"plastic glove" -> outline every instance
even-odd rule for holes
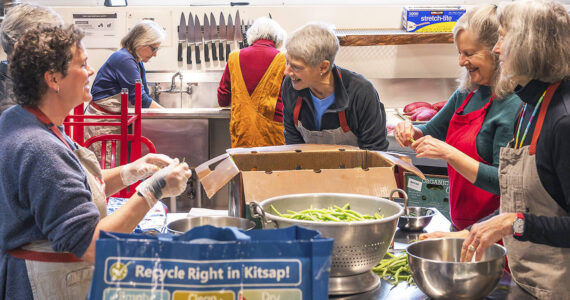
[[[150,153],[132,163],[126,165],[122,168],[120,172],[120,176],[124,185],[128,186],[138,181],[146,178],[158,171],[161,168],[171,164],[174,160],[167,156],[162,154]]]
[[[183,192],[187,186],[187,182],[191,175],[191,171],[186,163],[179,163],[178,159],[174,159],[173,163],[155,173],[150,177],[137,186],[136,190],[146,201],[150,207],[153,207],[159,199],[167,197],[177,196]]]

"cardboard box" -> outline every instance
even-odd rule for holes
[[[460,17],[465,13],[465,9],[460,6],[404,6],[402,14],[402,25],[404,30],[408,32],[452,32],[453,28]]]
[[[450,220],[449,211],[449,181],[448,176],[438,175],[433,175],[425,174],[425,180],[412,173],[406,172],[404,174],[405,190],[408,196],[408,206],[433,207],[437,208],[437,209]]]
[[[391,191],[397,188],[395,172],[399,171],[398,166],[423,178],[422,172],[410,163],[407,157],[401,157],[383,152],[361,150],[357,147],[338,145],[317,145],[306,144],[269,147],[228,149],[226,153],[210,160],[196,167],[196,172],[209,198],[230,181],[229,215],[245,217],[245,204],[255,201],[259,202],[272,197],[289,194],[326,192],[331,193],[353,193],[388,198]]]

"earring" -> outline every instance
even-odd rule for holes
[[[59,94],[60,90],[59,86],[57,86],[57,88],[56,93]]]
[[[323,75],[322,71],[320,74],[321,78]]]

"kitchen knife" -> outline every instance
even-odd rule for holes
[[[195,42],[194,34],[195,36],[194,29],[194,23],[193,18],[191,13],[189,13],[187,29],[187,37],[186,35],[187,43],[187,64],[192,64],[192,56],[191,43],[195,43],[194,40]]]
[[[182,12],[180,19],[180,21],[178,29],[178,39],[179,37],[178,44],[178,60],[179,62],[183,61],[182,52],[183,43],[186,41],[186,29],[187,31],[186,24],[186,20],[184,15]]]
[[[208,44],[210,41],[210,28],[208,18],[206,14],[205,13],[203,18],[204,24],[203,23],[204,32],[204,52],[205,62],[209,62],[210,60],[209,55],[209,51]]]
[[[211,48],[212,52],[212,57],[213,61],[217,61],[218,60],[217,55],[216,42],[218,35],[218,31],[215,18],[212,12],[210,14],[210,25],[209,38],[212,42]]]
[[[235,27],[233,23],[232,16],[233,15],[229,14],[228,21],[226,36],[226,61],[228,61],[229,55],[231,51],[231,47],[230,46],[232,42],[234,37]]]
[[[224,61],[224,46],[226,38],[227,30],[224,17],[223,12],[220,13],[219,26],[218,38],[219,42],[219,59],[220,61]]]
[[[241,21],[239,13],[239,9],[236,14],[235,21],[235,28],[233,40],[239,43],[239,47],[240,49],[243,48],[243,44],[242,39],[243,41],[243,36],[241,26]]]
[[[194,33],[193,40],[195,47],[195,51],[196,64],[200,64],[201,62],[200,57],[201,55],[199,46],[202,41],[202,35],[201,28],[198,16],[196,15],[195,14],[194,23]]]

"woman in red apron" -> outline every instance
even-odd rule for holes
[[[497,40],[498,19],[495,5],[483,5],[469,10],[458,20],[453,32],[455,41],[459,54],[459,65],[464,68],[464,77],[460,80],[461,85],[437,115],[425,125],[415,127],[409,122],[403,122],[397,125],[394,135],[402,147],[411,146],[416,151],[417,157],[444,159],[448,163],[450,215],[452,223],[456,230],[461,231],[499,208],[499,190],[497,173],[499,149],[509,141],[513,126],[513,121],[520,106],[520,101],[516,95],[509,95],[500,99],[495,96],[494,88],[498,73],[497,59],[491,50]],[[438,237],[450,234],[438,232],[424,235],[420,238]],[[467,231],[456,234],[451,234],[465,236]]]
[[[503,93],[503,86],[514,80],[519,85],[515,91],[525,104],[516,123],[512,141],[505,147],[501,149],[499,174],[501,193],[500,215],[473,226],[462,247],[462,261],[480,260],[484,251],[498,239],[502,238],[506,247],[512,279],[518,286],[510,292],[509,299],[518,299],[529,294],[539,299],[569,299],[570,293],[570,240],[570,162],[568,155],[570,151],[570,40],[570,18],[564,6],[555,2],[527,0],[505,4],[500,9],[500,38],[494,50],[500,56],[502,72],[498,92]]]
[[[131,232],[153,205],[162,197],[175,196],[184,191],[190,172],[187,165],[176,160],[141,183],[137,188],[138,193],[132,196],[123,207],[103,219],[98,208],[105,196],[125,187],[126,183],[149,175],[146,171],[151,159],[143,159],[132,164],[100,172],[91,152],[83,148],[79,148],[63,133],[62,122],[72,109],[83,101],[90,101],[89,78],[94,73],[87,63],[87,54],[81,42],[83,34],[72,26],[67,28],[51,27],[30,30],[23,36],[10,58],[10,74],[14,82],[14,94],[19,104],[5,111],[0,118],[0,208],[0,299],[85,299],[90,285],[96,242],[100,231]]]

